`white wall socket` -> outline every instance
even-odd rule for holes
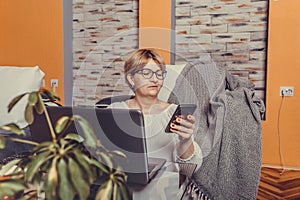
[[[292,86],[281,86],[280,89],[280,96],[294,96],[294,87]]]
[[[58,79],[51,79],[50,82],[51,87],[53,88],[53,87],[57,88],[58,86]]]

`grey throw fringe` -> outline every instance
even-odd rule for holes
[[[212,200],[208,197],[207,193],[206,195],[192,179],[187,186],[185,195],[185,199],[192,200]]]

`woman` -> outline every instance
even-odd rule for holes
[[[126,61],[124,67],[125,79],[128,84],[135,93],[135,98],[122,102],[117,102],[110,105],[110,107],[115,108],[140,109],[144,116],[144,120],[147,144],[148,155],[152,157],[159,157],[167,159],[168,161],[187,162],[192,162],[201,165],[202,159],[202,154],[198,144],[193,141],[193,134],[195,130],[195,119],[193,115],[189,115],[185,118],[178,116],[175,122],[171,124],[171,133],[165,133],[164,131],[166,126],[175,110],[177,105],[165,102],[158,99],[158,94],[163,84],[163,81],[166,75],[166,67],[163,59],[156,51],[149,49],[140,49],[133,52]]]

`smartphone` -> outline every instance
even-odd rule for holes
[[[171,131],[170,132],[171,127],[171,123],[175,121],[177,116],[182,116],[182,118],[184,118],[189,114],[193,114],[197,107],[197,105],[195,104],[182,104],[178,105],[169,122],[168,123],[168,124],[165,130],[166,133],[170,133]]]

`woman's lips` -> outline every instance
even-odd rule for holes
[[[148,86],[149,89],[157,89],[159,87],[156,85],[152,85],[154,86]]]

